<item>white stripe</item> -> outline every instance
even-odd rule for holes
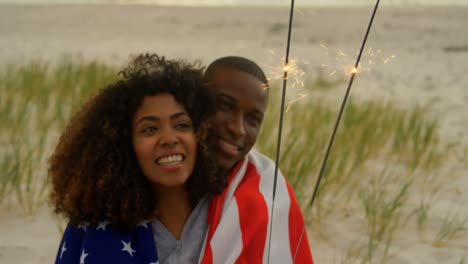
[[[231,202],[235,202],[234,196],[234,192],[235,192],[238,186],[244,177],[248,162],[248,158],[244,159],[238,171],[229,185],[228,188],[225,200],[224,201],[221,218],[222,217],[224,217],[226,210],[230,204]]]
[[[273,223],[273,228],[271,238],[270,263],[278,263],[285,264],[292,263],[292,258],[290,250],[289,231],[289,220],[290,198],[284,178],[279,170],[277,182]],[[260,182],[259,191],[263,196],[268,206],[268,210],[269,220],[265,247],[263,257],[263,263],[268,263],[268,245],[270,240],[271,212],[273,193],[274,176],[275,166],[274,162],[265,156],[253,150],[249,153],[249,160],[257,169],[257,170],[260,175]]]
[[[225,264],[235,263],[241,252],[243,245],[241,228],[240,227],[238,208],[236,200],[234,199],[229,206],[223,216],[214,235],[210,242],[211,250],[212,248],[213,262],[214,264],[221,263]]]
[[[290,198],[285,181],[283,176],[279,171],[278,178],[274,208],[273,226],[272,230],[271,241],[271,250],[270,263],[280,263],[285,264],[292,263],[292,259],[290,247],[289,234],[289,220],[290,202]],[[271,176],[265,175],[271,178]]]

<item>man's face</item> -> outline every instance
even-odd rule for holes
[[[249,74],[230,68],[219,68],[214,73],[211,79],[216,97],[216,112],[213,123],[214,137],[214,152],[218,165],[222,169],[230,169],[249,152],[255,143],[263,118],[267,103],[267,96],[265,86],[260,80]]]

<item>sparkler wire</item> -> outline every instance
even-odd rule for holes
[[[319,185],[322,178],[329,155],[342,117],[353,82],[358,69],[361,57],[371,28],[379,5],[380,0],[377,0],[371,17],[363,40],[361,46],[354,68],[351,74],[345,95],[337,118],[335,124],[324,158],[314,190],[313,194],[309,202],[307,207],[310,208],[312,205],[317,194]],[[294,256],[293,263],[297,255],[299,247],[302,241],[305,230],[305,224],[302,230],[298,244],[297,243],[296,251]],[[309,215],[310,210],[309,209],[304,220],[307,220]]]
[[[287,40],[284,70],[283,82],[281,103],[280,112],[280,118],[279,123],[277,144],[276,153],[276,157],[274,177],[273,192],[272,200],[271,217],[271,221],[269,233],[270,234],[269,238],[268,253],[268,263],[270,263],[271,236],[273,227],[274,211],[274,206],[276,191],[278,172],[278,166],[280,154],[280,150],[282,134],[283,121],[286,90],[288,76],[289,58],[290,45],[293,20],[294,8],[294,0],[291,0],[289,19],[288,31]]]

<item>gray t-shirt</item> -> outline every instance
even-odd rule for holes
[[[153,230],[153,234],[155,241],[160,264],[165,264],[198,263],[199,257],[202,249],[208,226],[207,218],[208,210],[208,195],[200,200],[196,207],[192,211],[183,228],[180,240],[177,240],[163,224],[158,219],[152,223]]]

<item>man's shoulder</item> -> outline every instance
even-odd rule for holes
[[[275,168],[275,164],[273,160],[265,155],[254,149],[252,149],[248,154],[248,159],[249,163],[256,167],[257,171],[261,174],[266,173],[274,173]]]

